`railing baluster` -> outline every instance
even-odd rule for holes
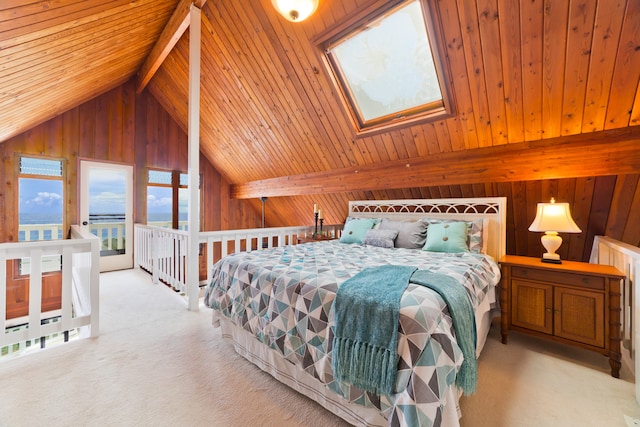
[[[34,336],[33,333],[37,333],[38,335],[41,328],[41,308],[42,286],[42,249],[38,248],[31,249],[30,258],[29,297],[29,312],[28,316],[29,322],[30,335]]]
[[[62,321],[61,325],[63,330],[67,331],[72,328],[70,324],[71,322],[73,313],[72,308],[72,260],[72,248],[68,247],[63,247],[62,264],[62,285],[61,294],[62,302],[61,300]]]

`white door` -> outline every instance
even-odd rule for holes
[[[80,223],[84,226],[88,226],[91,232],[102,240],[100,256],[100,272],[133,268],[133,166],[127,165],[86,161],[80,161]]]

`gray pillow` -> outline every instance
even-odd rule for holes
[[[426,239],[428,224],[421,221],[394,221],[383,218],[379,226],[379,229],[398,230],[398,235],[395,240],[395,247],[399,248],[420,249],[424,246]]]
[[[385,248],[394,248],[394,240],[398,234],[398,230],[384,229],[385,230],[377,229],[371,229],[367,231],[363,240],[363,244],[366,245],[375,246]]]

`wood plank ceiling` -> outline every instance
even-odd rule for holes
[[[448,119],[360,138],[356,137],[334,91],[314,40],[323,32],[365,8],[385,4],[383,0],[321,0],[317,13],[303,23],[291,24],[275,12],[269,0],[220,0],[207,2],[202,8],[201,151],[233,186],[233,195],[250,198],[258,210],[257,196],[299,195],[295,203],[288,197],[274,197],[270,215],[276,225],[299,224],[304,217],[296,212],[318,200],[331,213],[329,221],[342,221],[347,200],[358,198],[393,198],[493,194],[496,183],[638,173],[640,162],[640,126],[640,0],[436,0],[433,18],[442,22],[443,49],[452,80],[456,114]],[[74,0],[58,1],[12,0],[0,4],[0,142],[135,77],[179,2],[175,0]],[[188,32],[183,35],[146,87],[183,129],[187,130],[188,82]],[[511,176],[509,171],[482,175],[508,146],[511,153],[531,149],[526,172]],[[445,182],[433,172],[445,162],[450,171]],[[626,159],[623,163],[609,162],[615,156]],[[479,159],[477,163],[462,164],[467,159]],[[555,173],[534,174],[539,169]],[[393,175],[398,183],[389,187]]]
[[[288,23],[273,10],[269,1],[215,1],[203,8],[202,133],[204,154],[234,183],[384,163],[391,160],[420,158],[435,154],[568,136],[640,125],[640,6],[638,1],[543,1],[439,0],[439,14],[433,18],[443,20],[445,46],[453,79],[457,114],[451,119],[369,137],[355,138],[322,65],[312,38],[361,8],[364,1],[323,1],[314,17],[300,24]],[[188,44],[184,37],[150,84],[150,89],[181,124],[186,123],[187,109],[186,83]]]
[[[640,95],[640,2],[609,0],[576,1],[438,0],[434,19],[442,20],[444,48],[451,75],[457,113],[453,118],[357,139],[335,93],[314,41],[321,33],[371,5],[378,6],[387,2],[380,0],[322,1],[316,14],[303,23],[292,24],[277,14],[268,0],[211,1],[203,9],[202,62],[202,152],[234,184],[233,195],[257,200],[258,196],[308,196],[276,197],[268,203],[272,224],[297,224],[309,216],[297,213],[317,201],[331,213],[329,221],[343,221],[348,199],[366,198],[397,198],[496,194],[494,183],[637,173],[640,169]],[[186,129],[187,106],[188,36],[183,37],[149,85],[149,89],[181,125]],[[502,169],[492,168],[510,146],[513,160],[518,150],[531,152],[522,162],[502,161]],[[480,191],[460,190],[460,185],[490,186]],[[444,187],[431,192],[428,187]]]
[[[0,4],[0,142],[8,139],[128,81],[141,67],[176,6],[177,0],[58,0],[54,1],[20,0],[3,0]]]

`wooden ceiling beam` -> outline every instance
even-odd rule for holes
[[[522,143],[463,151],[435,154],[418,158],[389,161],[377,164],[260,180],[231,186],[231,197],[238,199],[257,198],[263,196],[271,197],[393,189],[434,186],[570,178],[638,173],[640,169],[640,126]]]
[[[138,73],[137,76],[136,93],[141,93],[184,33],[189,26],[190,16],[190,8],[192,4],[200,9],[206,2],[206,0],[181,0],[166,25],[153,48]]]

